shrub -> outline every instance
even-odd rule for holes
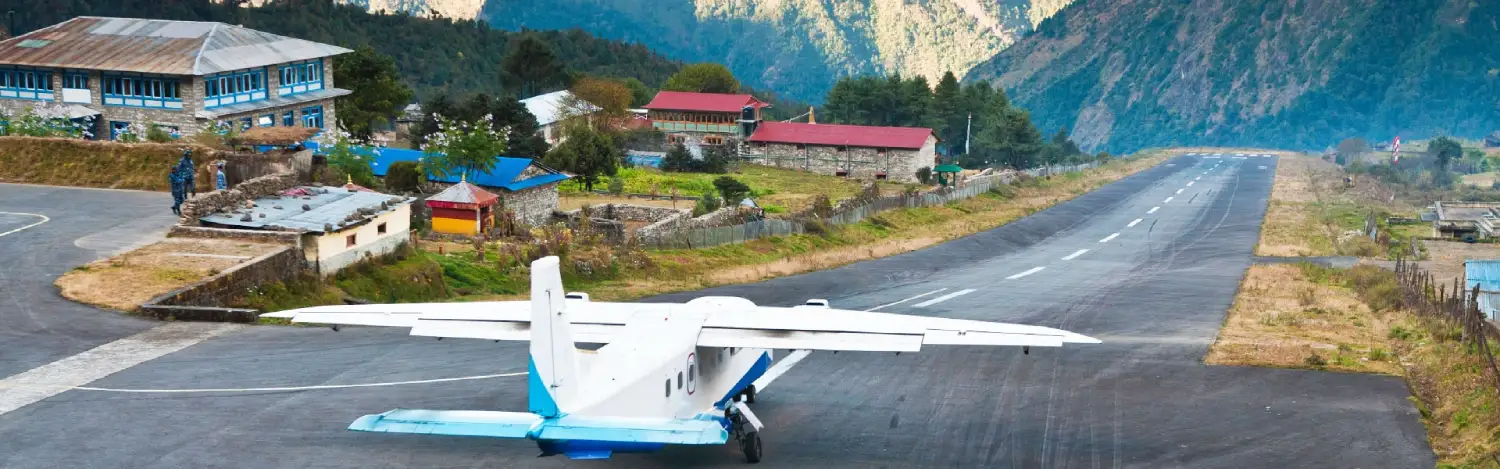
[[[405,161],[393,163],[388,170],[385,182],[387,187],[391,190],[399,192],[412,192],[417,190],[421,180],[421,169],[417,162]]]
[[[729,176],[721,176],[714,180],[713,185],[722,197],[726,204],[736,204],[745,199],[751,192],[749,187],[743,183]]]
[[[931,185],[933,173],[931,168],[925,166],[918,169],[915,175],[922,184]]]
[[[807,219],[803,221],[803,227],[805,232],[809,234],[820,235],[828,234],[828,226],[820,219],[813,218],[811,219]]]
[[[624,183],[623,179],[617,177],[615,178],[611,178],[608,183],[608,192],[614,195],[619,195],[623,194],[624,190]]]
[[[172,141],[173,139],[167,131],[159,125],[153,123],[148,127],[146,134],[146,140],[155,143],[167,143]]]
[[[1314,352],[1304,359],[1305,364],[1312,367],[1321,368],[1326,366],[1327,362],[1325,359],[1315,352]]]
[[[722,206],[717,194],[712,191],[705,191],[701,196],[700,200],[695,206],[693,212],[694,217],[699,216],[718,210]]]
[[[1007,184],[995,184],[987,191],[990,193],[1003,199],[1008,199],[1013,198],[1016,194],[1015,188]]]

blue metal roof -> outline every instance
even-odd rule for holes
[[[1465,262],[1466,276],[1466,288],[1471,289],[1476,285],[1480,285],[1482,291],[1500,291],[1500,259],[1495,260],[1468,260]]]
[[[357,224],[411,202],[416,199],[372,192],[353,191],[342,188],[330,187],[317,188],[303,187],[307,195],[281,195],[256,199],[254,208],[246,209],[237,209],[229,213],[218,213],[200,218],[202,222],[225,226],[252,228],[287,229],[296,231],[319,232],[335,231]],[[241,221],[246,212],[252,216],[250,221]],[[365,216],[355,216],[363,209],[369,210]],[[303,210],[305,204],[309,209]]]
[[[562,181],[568,179],[567,175],[554,173],[537,176],[522,180],[515,180],[534,163],[532,159],[501,156],[488,173],[479,172],[469,175],[468,182],[483,187],[498,188],[510,191],[516,191]],[[372,147],[356,146],[352,150],[357,154],[372,158],[372,168],[375,176],[384,178],[392,164],[405,161],[416,162],[426,155],[423,151],[418,150],[391,148],[382,148],[377,155]],[[457,175],[449,177],[430,176],[428,180],[446,183],[457,183],[462,179]]]

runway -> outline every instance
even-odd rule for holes
[[[1277,161],[1271,157],[1210,155],[1181,157],[1005,226],[923,250],[804,275],[649,299],[674,302],[706,294],[743,296],[764,305],[788,305],[823,297],[839,308],[1044,325],[1093,336],[1105,343],[1050,349],[931,347],[915,354],[813,353],[782,374],[757,400],[767,467],[1401,467],[1432,467],[1434,459],[1403,381],[1393,377],[1202,365],[1202,360],[1251,261]],[[659,453],[585,462],[540,457],[531,442],[350,432],[344,429],[355,417],[397,408],[524,410],[525,344],[412,338],[402,330],[253,327],[224,334],[134,367],[0,416],[0,467],[743,467],[743,460],[733,446],[674,448]],[[127,320],[98,324],[78,315],[67,333],[108,341],[149,325]],[[14,361],[0,376],[17,373],[68,354],[61,350]],[[36,344],[50,332],[40,328],[20,338],[0,334],[0,346]],[[23,252],[9,236],[0,238],[0,264]],[[167,388],[214,390],[194,393],[131,393],[118,391]],[[0,211],[38,210],[0,202]],[[386,386],[343,387],[363,383],[406,383]],[[483,379],[408,382],[493,375]]]

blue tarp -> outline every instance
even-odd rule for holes
[[[489,171],[469,175],[468,182],[483,187],[498,188],[510,191],[515,191],[566,180],[568,176],[558,173],[541,175],[522,180],[517,180],[523,171],[532,165],[533,160],[528,158],[501,157]],[[419,150],[392,148],[381,148],[377,155],[373,148],[365,146],[353,146],[353,150],[356,154],[367,157],[373,157],[372,168],[375,176],[384,177],[392,164],[405,161],[415,162],[424,157],[425,153]],[[456,183],[460,181],[459,175],[444,178],[433,176],[429,177],[430,181],[449,183]],[[309,142],[307,147],[318,150],[315,142]]]
[[[1500,311],[1500,260],[1467,260],[1465,264],[1466,274],[1466,290],[1471,291],[1477,284],[1480,288],[1479,306],[1489,319],[1497,319],[1497,311]]]

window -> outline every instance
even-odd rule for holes
[[[268,98],[265,76],[265,71],[260,69],[254,69],[209,76],[204,79],[205,98],[204,103],[205,108],[211,108],[235,103],[262,100]]]
[[[385,223],[380,223],[377,227],[377,233],[380,234],[386,234],[387,232],[387,224]]]
[[[320,106],[303,108],[302,113],[303,127],[314,128],[323,128],[322,107]]]
[[[63,75],[62,87],[66,89],[88,89],[88,78],[86,74],[78,73],[68,73]]]
[[[323,64],[321,60],[314,60],[309,62],[297,63],[279,68],[280,78],[278,89],[278,95],[289,95],[322,89],[323,71]]]
[[[691,382],[695,380],[695,364],[690,363],[688,371],[688,380]]]
[[[677,389],[681,389],[683,385],[683,374],[680,370],[677,374]]]
[[[665,382],[665,396],[670,397],[672,389],[672,382],[669,377]]]
[[[668,135],[667,140],[668,144],[672,144],[685,143],[686,139],[686,136],[678,134]]]
[[[249,130],[252,126],[252,118],[247,117],[241,119],[241,131]]]
[[[266,114],[257,119],[257,125],[261,127],[270,127],[274,126],[275,122],[275,114]]]
[[[709,135],[704,137],[704,145],[722,145],[724,142],[724,138],[720,136]]]
[[[287,111],[283,114],[282,121],[282,125],[288,127],[292,127],[296,125],[295,116],[293,111]]]
[[[105,75],[102,80],[103,104],[114,106],[160,108],[182,109],[178,79],[163,78],[140,75]]]
[[[354,247],[356,244],[356,238],[357,234],[351,234],[346,237],[346,247]]]
[[[42,100],[51,100],[55,98],[52,92],[51,74],[47,72],[21,69],[0,69],[0,98],[12,98]]]

